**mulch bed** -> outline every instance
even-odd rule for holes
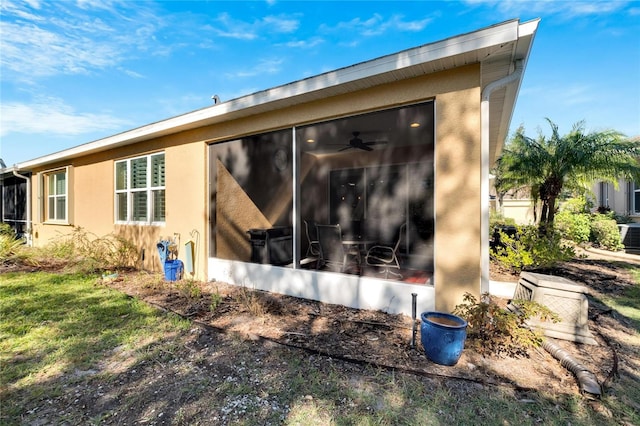
[[[105,282],[110,286],[165,310],[171,311],[190,319],[200,326],[217,332],[232,333],[245,339],[266,341],[357,363],[364,363],[441,378],[475,382],[480,386],[500,385],[513,387],[519,391],[536,390],[557,393],[573,394],[581,392],[574,376],[541,347],[529,350],[526,357],[514,358],[485,357],[468,346],[455,366],[447,367],[433,363],[426,358],[420,340],[419,327],[413,348],[412,318],[402,315],[392,315],[379,311],[359,310],[302,299],[257,291],[217,282],[198,284],[198,297],[188,297],[185,283],[161,282],[158,277],[140,273],[129,273]],[[552,340],[591,370],[600,383],[606,385],[616,373],[618,357],[615,343],[622,333],[634,333],[633,328],[621,318],[596,301],[598,294],[621,291],[632,282],[625,270],[609,262],[593,260],[577,260],[562,265],[551,271],[539,271],[565,277],[587,286],[595,299],[589,302],[590,329],[599,345],[595,346],[554,339]]]

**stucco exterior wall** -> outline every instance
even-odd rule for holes
[[[114,234],[134,242],[139,251],[139,266],[149,271],[163,271],[157,253],[156,244],[160,238],[180,236],[180,258],[184,259],[184,244],[191,239],[196,243],[195,263],[196,269],[195,278],[206,279],[206,253],[203,246],[206,236],[205,224],[207,217],[205,209],[206,201],[206,146],[202,141],[186,143],[177,135],[88,156],[35,171],[42,172],[70,165],[69,199],[69,225],[47,224],[39,213],[33,216],[34,246],[44,246],[53,239],[72,232],[75,227],[80,227],[98,237]],[[115,225],[114,212],[114,163],[118,160],[162,151],[165,151],[166,221],[164,226],[138,225]],[[43,184],[36,178],[33,182],[34,188],[32,200],[35,211],[42,211],[40,195],[44,191],[37,186]]]
[[[480,283],[480,66],[476,64],[428,75],[345,95],[326,98],[278,111],[274,111],[193,130],[73,160],[58,166],[73,166],[73,181],[70,187],[73,202],[72,223],[101,236],[113,232],[131,239],[146,253],[142,266],[151,270],[160,270],[155,244],[161,236],[181,235],[180,257],[184,260],[184,243],[191,239],[198,239],[196,258],[196,278],[205,279],[207,275],[209,187],[208,144],[252,134],[381,109],[434,99],[436,111],[435,178],[435,288],[437,309],[449,311],[460,301],[466,291],[478,296]],[[114,161],[159,151],[165,151],[166,183],[166,224],[162,226],[114,225]],[[70,226],[44,225],[36,214],[34,218],[35,244],[42,245],[60,233],[73,230]],[[33,204],[38,205],[38,190],[33,190]]]
[[[629,181],[620,178],[617,183],[617,188],[611,183],[597,183],[593,186],[594,206],[596,208],[600,206],[607,207],[621,215],[627,215],[631,214],[633,219],[637,221],[640,221],[640,216],[634,216],[630,210],[631,208],[629,198],[633,195],[629,192],[634,190],[629,187]]]
[[[505,199],[499,208],[504,217],[514,219],[517,225],[530,225],[535,224],[535,221],[533,205],[533,200],[529,199]]]
[[[436,214],[435,249],[435,274],[434,279],[437,310],[449,312],[462,301],[464,293],[468,292],[477,297],[480,291],[480,164],[480,91],[479,86],[438,95],[436,99],[436,173],[435,186],[436,190],[435,203]]]

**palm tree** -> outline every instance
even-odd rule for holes
[[[556,201],[563,190],[589,187],[596,180],[610,182],[617,186],[618,179],[640,179],[640,142],[626,139],[623,134],[612,130],[586,133],[583,121],[576,123],[570,133],[561,137],[558,132],[558,126],[548,119],[552,132],[551,137],[547,138],[540,133],[536,139],[528,137],[524,134],[524,129],[521,125],[507,144],[503,153],[498,160],[494,173],[496,177],[495,186],[498,193],[503,194],[512,189],[528,188],[535,203],[542,202],[541,213],[538,222],[540,231],[552,228],[556,209]]]

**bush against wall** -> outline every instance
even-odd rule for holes
[[[621,238],[617,223],[624,223],[624,218],[616,216],[615,212],[608,211],[607,209],[598,208],[595,212],[591,213],[591,206],[587,200],[583,197],[575,197],[564,202],[556,215],[555,222],[555,229],[562,233],[563,237],[578,244],[590,242],[597,246],[607,250],[617,251],[624,248]]]
[[[518,308],[516,312],[512,312],[499,306],[493,297],[486,293],[482,294],[479,301],[470,293],[465,293],[462,304],[457,305],[454,309],[453,313],[462,317],[468,322],[467,334],[469,345],[484,355],[504,357],[511,357],[528,356],[528,349],[542,344],[543,334],[540,330],[533,329],[527,325],[527,319],[536,318],[542,321],[559,322],[559,316],[544,306],[534,301],[516,300],[511,302]]]
[[[572,246],[564,241],[560,232],[554,229],[548,230],[543,235],[535,225],[528,226],[516,226],[516,235],[509,235],[504,232],[499,232],[501,244],[493,248],[492,257],[505,267],[516,273],[529,269],[552,267],[559,262],[569,260],[575,256],[575,252]]]
[[[602,248],[607,250],[616,251],[624,249],[624,245],[622,243],[620,232],[615,220],[606,215],[600,214],[594,214],[591,223],[591,230],[590,241]]]
[[[591,224],[592,222],[591,215],[587,213],[575,213],[565,210],[559,212],[556,216],[554,225],[559,232],[561,232],[564,237],[578,244],[585,243],[590,241],[591,233]]]

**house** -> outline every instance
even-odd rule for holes
[[[617,183],[617,188],[612,183],[604,182],[599,182],[594,186],[593,191],[595,202],[595,207],[600,211],[614,211],[618,216],[627,217],[630,223],[618,225],[621,233],[621,239],[626,251],[631,252],[636,252],[640,250],[640,184],[636,182],[620,179]]]
[[[597,209],[601,211],[612,211],[621,216],[628,216],[631,221],[636,222],[640,222],[640,183],[623,179],[619,179],[616,186],[608,182],[597,182],[592,189],[594,197],[594,204]]]
[[[131,240],[140,250],[140,264],[146,269],[161,271],[155,244],[163,237],[179,237],[180,258],[188,262],[194,278],[221,281],[279,293],[355,307],[411,314],[413,293],[419,310],[451,311],[467,291],[476,295],[489,289],[488,260],[489,169],[501,151],[539,21],[510,21],[234,99],[15,165],[14,171],[30,178],[28,230],[36,247],[78,225],[99,236],[113,233]],[[307,250],[315,224],[340,224],[348,251],[356,250],[356,267],[335,272],[320,269]],[[397,239],[402,278],[372,270],[365,264],[366,252],[373,245],[394,243]],[[183,244],[190,241],[194,250],[187,255]]]

